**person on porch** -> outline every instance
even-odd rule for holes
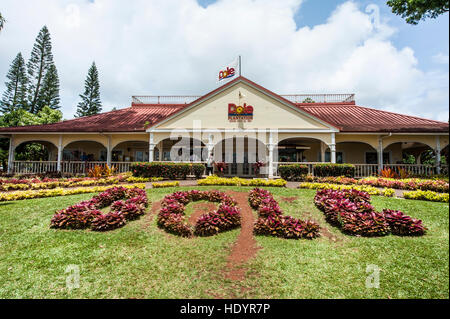
[[[214,158],[213,154],[210,154],[207,160],[206,167],[206,175],[208,176],[212,174],[213,172]]]

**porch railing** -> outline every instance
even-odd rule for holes
[[[115,168],[117,172],[122,173],[130,171],[130,165],[133,163],[129,162],[113,162],[112,161],[111,166]]]
[[[50,172],[54,172],[58,171],[58,161],[15,161],[12,163],[13,172],[19,174],[40,174]],[[104,167],[107,163],[103,161],[90,162],[80,161],[61,161],[61,170],[63,173],[80,174],[84,174],[96,166],[100,166]],[[131,162],[112,162],[111,165],[115,167],[117,172],[123,173],[129,171]]]
[[[90,162],[76,161],[72,161],[70,162],[61,162],[61,169],[63,173],[82,174],[84,174],[88,172],[88,171],[96,166],[102,166],[102,167],[106,165],[106,162]]]
[[[57,165],[58,165],[57,161],[44,161],[46,162],[40,161],[14,161],[12,164],[14,173],[25,174],[37,174],[49,172],[53,172],[57,171]]]
[[[280,96],[291,101],[295,103],[309,103],[307,102],[316,103],[346,103],[355,101],[355,94],[349,94],[284,94]],[[158,104],[187,104],[191,103],[202,96],[197,95],[175,96],[152,96],[148,95],[146,96],[132,96],[132,103],[135,105]]]

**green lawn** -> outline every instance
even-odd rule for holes
[[[104,233],[53,230],[48,227],[55,210],[91,198],[89,194],[0,203],[0,298],[241,298],[449,298],[449,204],[377,197],[373,196],[373,204],[378,208],[400,209],[414,217],[422,219],[429,230],[426,236],[419,238],[405,238],[394,236],[375,238],[359,238],[343,235],[339,230],[328,225],[313,203],[314,190],[305,190],[269,188],[276,196],[286,214],[304,218],[311,217],[336,238],[322,237],[316,240],[292,241],[268,237],[256,237],[260,249],[256,258],[249,261],[246,279],[240,283],[224,279],[223,272],[231,246],[239,234],[239,229],[208,238],[185,239],[170,235],[157,228],[155,215],[150,221],[149,214],[115,231]],[[69,265],[77,265],[80,270],[80,287],[70,290],[66,286],[66,270]],[[367,265],[375,265],[380,268],[380,288],[366,288]],[[148,190],[149,198],[156,202],[174,188]],[[246,192],[251,188],[221,187],[205,187],[201,189],[232,189]],[[282,198],[295,196],[299,198],[291,203]]]

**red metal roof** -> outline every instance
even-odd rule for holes
[[[85,117],[73,119],[51,124],[5,128],[0,128],[0,132],[144,132],[147,127],[183,109],[187,105],[147,105],[145,106],[136,106]]]
[[[206,99],[220,90],[230,86],[241,80],[280,100],[297,108],[330,125],[335,127],[344,132],[428,132],[432,133],[449,131],[449,123],[436,121],[369,108],[357,106],[353,102],[347,103],[314,103],[308,104],[304,103],[296,104],[243,77],[239,77],[212,91],[189,104],[139,104],[132,107],[104,113],[92,116],[74,119],[52,124],[4,128],[0,128],[0,132],[6,133],[23,132],[144,132],[147,127],[152,126],[189,106]]]
[[[316,117],[336,127],[341,131],[346,132],[449,132],[449,123],[437,121],[406,115],[365,107],[350,104],[346,105],[342,104],[337,105],[329,104],[314,104],[308,105],[302,104],[297,107]]]

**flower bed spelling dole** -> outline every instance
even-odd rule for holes
[[[212,236],[222,232],[236,228],[241,225],[241,216],[240,211],[235,200],[229,196],[222,192],[216,191],[203,191],[191,190],[193,191],[178,192],[165,196],[161,203],[162,207],[158,215],[157,223],[159,227],[170,233],[184,237],[203,236]],[[220,203],[218,209],[209,213],[201,215],[193,227],[189,225],[185,222],[185,206],[191,202],[203,200]]]
[[[134,220],[145,214],[148,203],[147,196],[145,190],[137,188],[113,187],[95,196],[91,200],[80,202],[80,203],[59,211],[55,214],[51,220],[51,228],[64,229],[83,229],[90,228],[94,231],[106,231],[118,228],[124,226],[127,221]],[[111,206],[110,212],[104,214],[99,210]]]
[[[331,224],[340,228],[345,233],[356,236],[383,236],[390,233],[401,236],[419,236],[424,235],[427,229],[423,224],[421,220],[414,219],[404,214],[403,212],[386,209],[381,212],[376,212],[374,207],[370,203],[370,196],[367,192],[363,192],[352,189],[348,190],[338,190],[326,189],[317,191],[314,201],[317,208],[324,213],[327,221]]]
[[[285,180],[281,179],[274,180],[258,179],[246,179],[235,177],[231,178],[227,178],[219,177],[215,175],[212,175],[198,181],[198,186],[258,186],[284,187],[285,187],[287,183]]]
[[[270,192],[266,190],[256,188],[249,192],[248,200],[251,207],[258,211],[259,217],[254,226],[254,233],[257,235],[274,236],[289,239],[312,239],[320,236],[320,228],[318,224],[312,221],[305,221],[284,215],[279,205]]]
[[[11,201],[29,199],[49,197],[63,196],[79,194],[102,192],[115,186],[97,186],[95,187],[84,187],[69,189],[58,188],[52,189],[34,190],[20,191],[4,193],[0,193],[0,202],[5,201]],[[128,188],[136,188],[145,189],[145,184],[134,184],[122,186]]]

